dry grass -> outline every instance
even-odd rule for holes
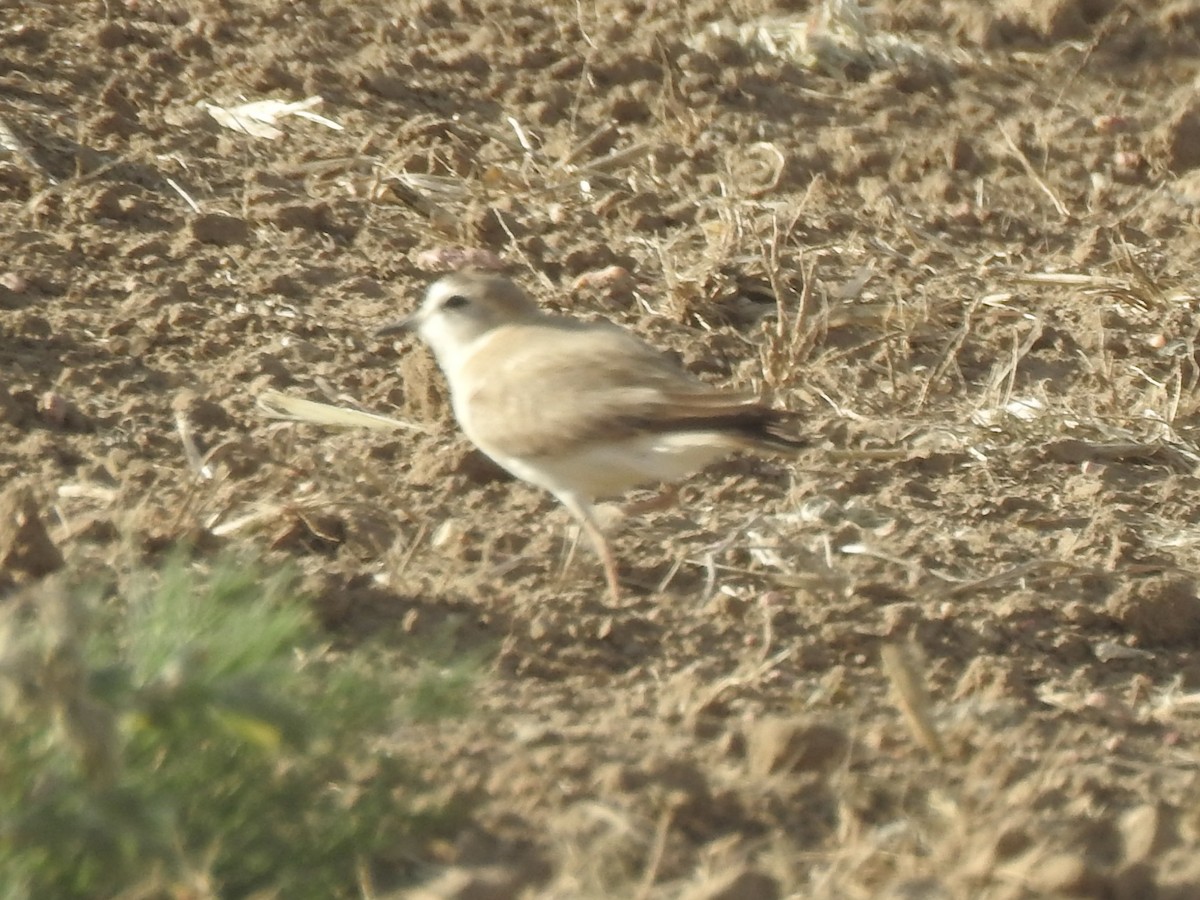
[[[53,118],[23,85],[0,123],[8,269],[1,274],[3,471],[40,484],[48,532],[74,565],[108,572],[115,548],[152,555],[173,542],[250,546],[303,568],[333,626],[330,644],[437,640],[436,626],[455,627],[453,647],[494,653],[477,714],[452,725],[415,724],[387,737],[387,747],[432,749],[431,775],[477,801],[471,830],[412,850],[413,881],[559,897],[732,897],[726,878],[804,898],[1192,894],[1199,880],[1193,611],[1183,589],[1164,598],[1143,586],[1200,579],[1200,532],[1194,524],[1200,376],[1188,213],[1164,190],[1162,96],[1177,90],[1150,59],[1132,72],[1111,28],[1082,45],[1039,30],[1033,3],[972,13],[1026,34],[1031,51],[948,48],[928,31],[888,31],[932,13],[885,2],[869,10],[830,0],[806,18],[762,17],[762,4],[657,6],[638,19],[606,2],[512,12],[530,41],[415,5],[421,52],[385,3],[354,10],[375,30],[327,33],[343,100],[329,115],[344,131],[267,112],[273,140],[216,125],[144,50],[168,31],[151,17],[108,38],[130,57],[131,105],[171,96],[162,120],[124,113],[117,81],[87,114]],[[736,461],[716,468],[621,538],[632,592],[619,610],[600,603],[594,565],[563,565],[559,522],[534,492],[485,470],[442,425],[436,377],[405,349],[372,345],[362,335],[406,306],[429,274],[465,266],[512,270],[546,302],[634,327],[714,381],[753,386],[776,403],[808,412],[816,449],[797,460]],[[196,96],[250,95],[241,75],[305,85],[328,74],[305,68],[311,45],[264,5],[233,9]],[[61,4],[31,5],[46,21],[3,31],[20,66],[25,41],[42,40],[56,65],[24,76],[65,109],[84,78],[70,66],[99,28]],[[198,238],[193,219],[214,209],[235,210],[246,234],[223,244]],[[1171,58],[1160,12],[1128,8],[1129,34]],[[1102,135],[1088,122],[1135,106],[1144,126]],[[963,47],[975,24],[951,3],[937,9]],[[189,384],[218,410],[168,406],[177,384]],[[177,53],[173,64],[198,73],[205,53]],[[569,73],[552,94],[545,61]],[[0,551],[20,544],[5,517]],[[420,423],[382,414],[401,405]]]

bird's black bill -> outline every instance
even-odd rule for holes
[[[409,316],[398,321],[386,324],[373,331],[371,336],[377,338],[395,334],[406,333],[413,330],[415,326],[414,316]]]

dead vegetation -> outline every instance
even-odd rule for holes
[[[0,480],[21,485],[4,496],[0,543],[5,591],[59,568],[105,573],[185,543],[199,559],[244,545],[301,569],[331,644],[424,640],[493,659],[472,717],[403,728],[393,745],[474,800],[470,826],[420,844],[406,863],[414,896],[646,897],[1191,897],[1198,889],[1196,630],[1200,543],[1194,508],[1200,454],[1192,161],[1191,52],[1177,37],[1195,14],[1114,4],[831,4],[786,21],[768,4],[558,4],[540,11],[507,2],[359,4],[345,16],[203,0],[196,3],[106,3],[101,16],[67,4],[26,4],[23,21],[0,26],[9,65],[0,133]],[[434,365],[412,346],[372,341],[370,331],[410,309],[431,274],[461,266],[507,269],[549,305],[628,324],[706,379],[758,389],[781,405],[809,411],[815,448],[798,459],[722,462],[618,536],[627,598],[610,609],[594,559],[573,551],[566,520],[540,492],[510,481],[456,438]]]

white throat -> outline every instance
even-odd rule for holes
[[[480,323],[466,319],[441,315],[433,315],[418,326],[418,333],[423,342],[430,348],[447,379],[453,382],[465,362],[473,353],[477,344],[488,336],[490,329],[480,327]]]

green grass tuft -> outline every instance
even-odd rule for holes
[[[410,852],[455,824],[457,803],[418,782],[415,764],[388,754],[381,739],[401,722],[399,702],[407,695],[408,719],[464,712],[470,685],[470,667],[417,663],[413,673],[398,672],[367,647],[332,658],[291,577],[228,559],[202,575],[179,559],[116,596],[59,583],[38,588],[6,606],[0,626],[0,898],[192,895],[321,898],[359,896],[362,867],[386,881],[399,874]]]

